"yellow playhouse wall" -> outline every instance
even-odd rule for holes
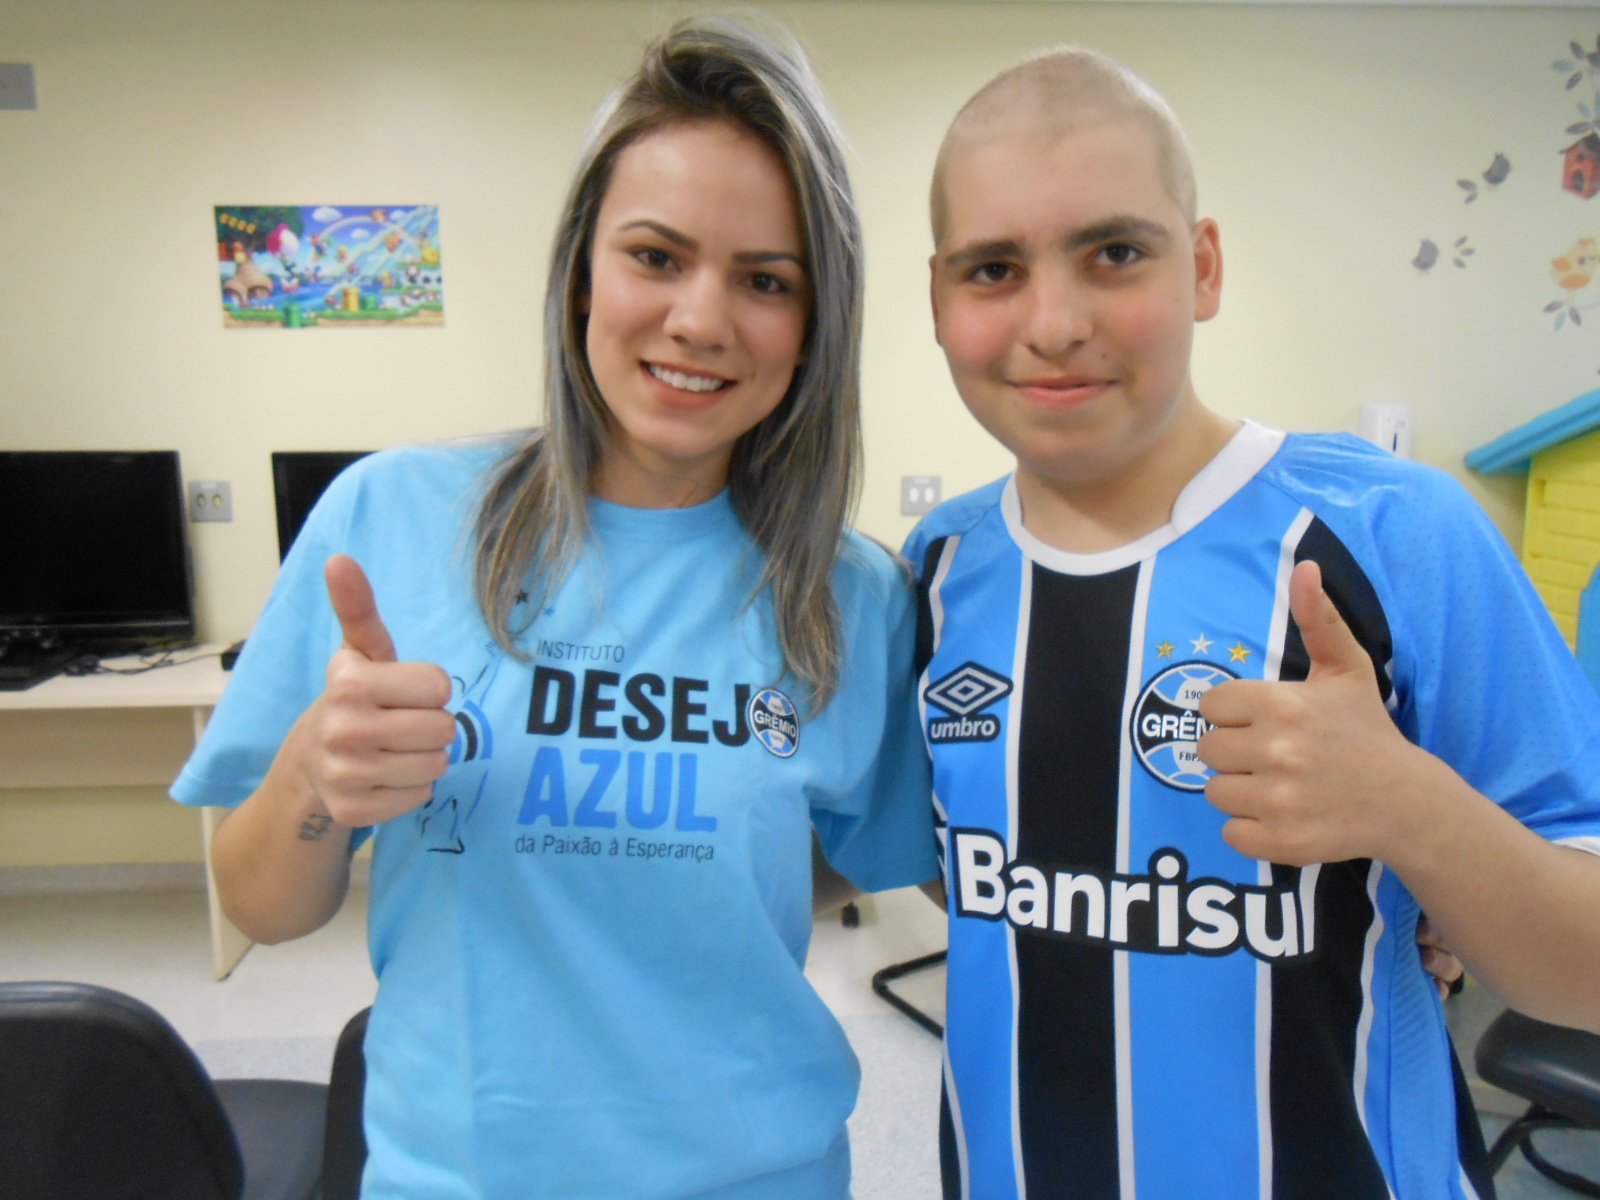
[[[1600,429],[1536,455],[1529,476],[1523,558],[1527,570],[1570,645],[1576,645],[1580,596],[1600,563]]]

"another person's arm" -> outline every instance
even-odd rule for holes
[[[261,784],[219,827],[213,845],[213,863],[223,910],[240,930],[255,940],[270,943],[291,939],[318,929],[336,913],[348,888],[351,835],[355,828],[374,825],[422,806],[446,768],[456,725],[446,709],[451,685],[442,669],[429,663],[398,663],[392,641],[379,616],[370,585],[354,560],[338,555],[327,562],[328,593],[343,631],[343,644],[329,662],[326,689],[292,727]]]
[[[813,916],[825,916],[842,908],[864,894],[861,889],[831,867],[828,862],[817,837],[813,833],[812,842]]]

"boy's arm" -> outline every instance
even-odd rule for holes
[[[1232,681],[1212,689],[1201,701],[1200,714],[1216,727],[1199,741],[1199,756],[1217,773],[1207,787],[1207,798],[1230,817],[1223,837],[1240,852],[1257,859],[1299,865],[1370,857],[1397,872],[1451,948],[1480,980],[1512,1006],[1536,1018],[1600,1032],[1600,857],[1550,843],[1465,782],[1448,764],[1404,738],[1382,703],[1370,659],[1324,593],[1316,564],[1297,565],[1290,583],[1291,608],[1313,665],[1305,682]]]

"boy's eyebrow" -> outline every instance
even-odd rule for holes
[[[1174,239],[1171,231],[1165,226],[1155,221],[1131,215],[1117,215],[1075,231],[1064,242],[1065,249],[1076,250],[1092,245],[1129,240],[1143,242],[1159,249],[1167,245]]]
[[[989,261],[1022,257],[1026,254],[1024,242],[1013,239],[995,239],[970,243],[953,251],[944,258],[946,268],[957,269]]]
[[[642,218],[625,224],[619,228],[620,233],[638,229],[648,229],[674,245],[692,252],[700,250],[700,243],[688,235],[667,225],[649,218]],[[805,271],[805,264],[798,255],[785,251],[743,251],[733,255],[734,262],[740,265],[757,265],[781,261],[790,262]]]
[[[1131,215],[1116,215],[1074,231],[1064,239],[1063,246],[1069,253],[1089,246],[1121,241],[1139,241],[1160,250],[1173,242],[1173,233],[1159,222]],[[972,242],[953,251],[942,260],[947,268],[956,270],[990,261],[1026,257],[1028,251],[1026,243],[1016,239],[1001,238]]]

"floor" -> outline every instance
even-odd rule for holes
[[[227,981],[211,981],[205,901],[198,868],[73,872],[0,869],[0,979],[76,979],[115,987],[149,1003],[170,1020],[216,1077],[265,1076],[326,1080],[336,1036],[347,1018],[371,1001],[375,988],[365,952],[365,895],[360,887],[334,922],[311,937],[278,947],[254,947]],[[934,1200],[938,1195],[936,1132],[940,1063],[939,1042],[870,992],[870,976],[881,967],[943,947],[943,917],[918,892],[909,890],[874,897],[864,905],[861,925],[850,929],[831,919],[817,924],[807,975],[844,1024],[862,1062],[863,1094],[850,1126],[855,1158],[855,1200]],[[1504,1169],[1498,1179],[1500,1200],[1569,1200],[1573,1194],[1544,1179],[1518,1158]],[[1552,1160],[1600,1178],[1600,1133],[1540,1135]],[[1451,1020],[1459,1045],[1470,1046],[1499,1009],[1488,994],[1472,988],[1451,1004]],[[894,990],[937,1018],[943,1018],[943,969],[937,967],[897,982]],[[1478,1094],[1486,1136],[1492,1139],[1514,1104],[1484,1087]]]

